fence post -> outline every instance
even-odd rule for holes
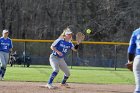
[[[71,64],[71,68],[72,70],[73,58],[73,50],[72,53],[72,57]]]
[[[24,46],[23,57],[24,61],[23,59],[24,63],[24,67],[25,67],[26,59],[26,42],[24,42]]]
[[[117,45],[115,45],[115,59],[114,66],[116,72],[117,64]]]

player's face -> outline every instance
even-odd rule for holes
[[[7,32],[3,34],[5,35],[3,36],[8,37],[9,33]]]
[[[65,36],[67,39],[71,39],[72,38],[72,34],[68,34]]]

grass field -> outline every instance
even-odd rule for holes
[[[103,84],[134,84],[134,80],[133,73],[124,68],[117,68],[116,72],[114,69],[115,68],[110,68],[92,67],[79,67],[73,66],[71,70],[70,68],[71,74],[71,75],[68,81],[68,82],[77,83],[86,83]],[[48,79],[52,71],[52,68],[49,66],[32,65],[28,68],[17,65],[18,66],[12,67],[8,66],[7,69],[6,75],[5,76],[5,80],[8,81],[30,81],[37,82],[35,81],[42,82],[47,82]],[[55,79],[54,82],[61,82],[63,75],[62,71],[60,71],[58,75]]]

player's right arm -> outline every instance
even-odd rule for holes
[[[57,47],[51,46],[51,49],[56,52],[59,56],[60,56],[64,55],[59,51],[55,48]]]
[[[56,49],[56,45],[58,44],[61,39],[56,39],[58,40],[55,40],[52,44],[50,48],[54,51],[60,56],[64,55],[61,53],[63,52],[61,52]]]
[[[130,39],[128,50],[128,62],[132,62],[134,59],[136,47],[136,36],[134,32],[133,33]]]

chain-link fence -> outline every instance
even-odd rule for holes
[[[115,44],[96,44],[84,44],[84,43],[80,45],[78,52],[74,52],[70,51],[69,52],[66,57],[65,59],[67,64],[70,66],[85,66],[102,67],[124,67],[124,65],[127,61],[127,45]],[[25,57],[25,55],[31,58],[31,65],[49,65],[49,57],[52,51],[50,48],[52,42],[17,42],[13,42],[14,48],[13,47],[13,52],[17,51],[16,52],[16,53],[18,56],[23,58],[22,62],[20,62],[21,64],[26,62],[24,55]]]

